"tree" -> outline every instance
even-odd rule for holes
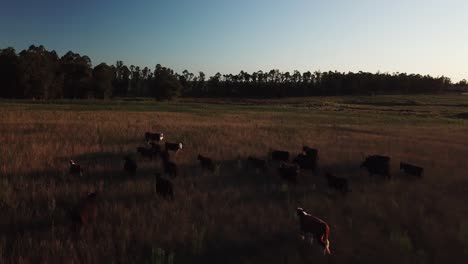
[[[153,94],[156,99],[161,100],[170,100],[180,95],[180,91],[182,90],[182,86],[172,70],[168,68],[162,67],[159,63],[154,71],[153,88]]]
[[[61,97],[62,93],[62,87],[59,68],[58,65],[58,57],[55,51],[50,52],[45,49],[42,45],[38,47],[31,45],[28,50],[23,50],[20,54],[19,58],[21,71],[22,71],[21,85],[24,90],[24,97],[31,98],[49,99],[54,98]]]
[[[24,95],[22,88],[20,84],[22,76],[21,75],[20,62],[18,56],[13,48],[7,48],[0,51],[0,97],[9,98],[22,98]]]
[[[64,91],[65,97],[70,98],[84,98],[89,97],[94,95],[94,91],[92,91],[92,76],[91,61],[89,57],[85,56],[81,56],[80,54],[69,51],[60,59],[60,68],[63,74],[64,80]]]
[[[112,96],[112,85],[113,75],[114,73],[111,67],[104,63],[101,63],[94,68],[92,73],[94,81],[94,86],[95,86],[94,90],[95,94],[94,96],[98,98],[108,98]]]

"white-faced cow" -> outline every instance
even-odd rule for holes
[[[72,160],[69,161],[70,165],[69,170],[69,174],[75,176],[80,176],[80,178],[83,174],[83,171],[80,165],[76,163]]]
[[[167,151],[171,151],[176,153],[177,155],[177,152],[183,148],[183,144],[181,142],[177,143],[166,142],[165,145],[165,150]]]
[[[158,133],[149,132],[145,132],[145,140],[148,141],[154,141],[159,142],[163,140],[164,138],[164,137],[163,133],[158,132]]]
[[[331,254],[330,247],[329,237],[330,229],[329,225],[324,221],[315,216],[311,215],[306,212],[301,208],[297,208],[297,214],[299,218],[300,230],[302,239],[305,239],[311,236],[311,243],[313,244],[314,240],[317,240],[319,244],[323,247],[324,251],[323,250],[324,255]]]

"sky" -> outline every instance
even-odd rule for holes
[[[13,47],[19,52],[32,44],[43,45],[50,50],[56,50],[60,56],[70,50],[90,57],[94,65],[104,62],[112,64],[121,59],[127,65],[147,66],[153,69],[158,63],[180,72],[186,69],[192,72],[204,71],[209,76],[217,72],[237,74],[242,70],[249,72],[260,70],[278,69],[282,71],[321,71],[336,70],[340,71],[401,72],[448,76],[453,80],[468,79],[468,0],[340,0],[291,0],[287,1],[267,0],[174,0],[170,1],[148,0],[79,0],[14,0],[0,0],[0,48]]]

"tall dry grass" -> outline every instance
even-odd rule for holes
[[[464,263],[468,258],[468,180],[467,176],[468,130],[465,125],[393,123],[347,125],[337,119],[339,113],[327,113],[317,123],[314,113],[298,119],[294,112],[242,112],[219,115],[164,112],[99,112],[33,111],[12,107],[0,110],[0,253],[0,263],[307,263]],[[321,172],[328,171],[350,179],[352,191],[347,197],[327,190],[323,177],[304,172],[295,188],[283,189],[274,170],[263,176],[236,166],[238,156],[256,155],[263,158],[271,147],[298,153],[304,144],[319,148]],[[142,160],[135,153],[135,148],[143,143],[143,133],[150,130],[163,131],[169,141],[184,142],[184,149],[174,158],[181,169],[181,174],[174,182],[176,200],[168,201],[158,198],[154,192],[154,172],[162,170],[160,163]],[[331,225],[331,248],[333,256],[324,258],[319,249],[305,245],[298,239],[298,227],[294,209],[299,206],[325,220]],[[87,192],[99,191],[98,216],[95,224],[78,234],[72,233],[65,209],[78,202]],[[363,156],[375,153],[387,154],[392,157],[392,181],[386,182],[370,179],[365,172],[358,169]],[[400,160],[423,165],[426,172],[424,180],[407,180],[397,171]],[[223,162],[219,175],[202,174],[196,165],[196,156],[200,153]],[[135,180],[122,171],[122,156],[131,154],[137,159],[139,168]],[[69,158],[79,162],[85,169],[83,180],[70,177],[67,172]]]

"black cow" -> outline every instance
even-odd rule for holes
[[[331,173],[326,173],[327,182],[329,187],[332,188],[333,188],[345,194],[350,191],[349,190],[348,179],[344,178],[337,177],[330,174]]]
[[[307,146],[303,146],[303,152],[304,152],[306,156],[310,157],[316,160],[318,160],[318,150],[313,148],[311,148]]]
[[[152,151],[153,149],[153,155],[156,157],[158,157],[162,150],[161,151],[161,147],[160,145],[155,143],[156,142],[151,142],[149,143],[151,146]]]
[[[297,184],[297,178],[299,174],[299,167],[295,164],[289,164],[282,162],[281,162],[280,166],[278,169],[278,173],[283,180],[290,184]]]
[[[171,181],[167,179],[162,178],[160,173],[156,173],[155,175],[156,183],[156,193],[160,196],[164,198],[169,198],[173,199],[174,197],[173,186]]]
[[[155,152],[153,148],[151,147],[148,148],[144,147],[137,147],[136,149],[137,151],[142,157],[151,159],[155,156]]]
[[[175,178],[176,176],[177,178],[178,170],[176,162],[170,161],[170,157],[168,152],[167,151],[163,151],[161,154],[161,158],[163,162],[163,164],[164,172],[170,176]]]
[[[257,171],[260,171],[264,173],[267,171],[267,164],[266,160],[257,158],[252,156],[249,156],[247,159],[248,164],[254,169]]]
[[[400,165],[400,170],[403,170],[407,175],[411,175],[416,176],[420,178],[422,178],[424,174],[424,169],[421,167],[406,163],[401,162]]]
[[[384,176],[388,178],[390,178],[390,157],[386,156],[376,155],[374,155],[366,157],[365,161],[361,164],[360,168],[366,167],[368,171],[370,176],[374,175],[379,175]]]
[[[290,157],[290,153],[288,151],[274,150],[273,149],[270,154],[272,160],[286,162],[288,162]]]
[[[124,156],[124,162],[125,160],[124,166],[124,170],[129,173],[131,174],[135,174],[137,169],[137,165],[135,161],[130,158],[131,157],[126,156],[125,158]]]
[[[294,158],[293,162],[299,165],[301,169],[306,169],[315,170],[317,166],[317,163],[316,156],[311,156],[303,154],[299,154],[296,158]]]
[[[154,141],[159,142],[163,140],[164,138],[164,137],[163,133],[157,133],[149,132],[145,132],[145,140],[148,141]]]

